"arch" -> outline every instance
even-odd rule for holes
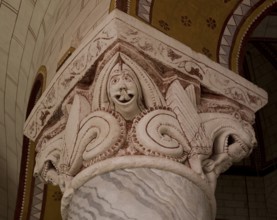
[[[33,176],[33,172],[35,156],[35,143],[30,140],[24,135],[23,140],[22,153],[20,174],[19,185],[17,195],[16,207],[14,217],[15,220],[22,219],[29,219],[31,211],[32,199],[33,197],[35,180]],[[26,113],[26,120],[30,113],[32,109],[44,90],[46,81],[47,71],[46,67],[43,64],[38,70],[33,84],[28,103]]]
[[[277,1],[275,0],[267,0],[269,1],[264,1],[251,10],[251,12],[244,18],[243,22],[239,27],[236,32],[231,46],[228,63],[228,68],[237,73],[241,73],[243,65],[243,58],[245,54],[245,46],[247,42],[247,40],[252,32],[269,11],[277,7]]]

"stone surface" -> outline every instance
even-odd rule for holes
[[[60,70],[56,75],[38,103],[34,108],[32,115],[44,115],[42,122],[36,122],[34,117],[29,117],[25,125],[25,134],[33,140],[37,138],[42,129],[60,105],[62,101],[68,94],[71,89],[76,85],[79,80],[83,78],[88,70],[105,51],[109,47],[119,40],[123,41],[130,44],[137,50],[147,55],[151,59],[157,60],[172,69],[175,69],[180,72],[181,77],[185,78],[188,77],[198,81],[200,85],[215,93],[239,103],[255,112],[266,104],[267,95],[264,91],[238,75],[224,68],[218,64],[201,55],[194,52],[189,48],[182,44],[166,36],[152,28],[118,11],[114,11],[86,38],[86,42],[79,46],[75,53],[68,61],[68,65]]]
[[[68,219],[80,219],[84,218],[89,219],[119,219],[148,220],[177,219],[202,219],[209,220],[213,218],[209,201],[201,189],[200,189],[189,180],[173,173],[155,169],[138,168],[136,169],[130,169],[118,170],[111,172],[105,173],[95,177],[76,190],[69,207],[68,215]]]
[[[188,188],[183,193],[186,201],[175,217],[185,216],[198,219],[213,219],[215,215],[214,193],[218,176],[233,164],[248,156],[256,145],[255,133],[252,126],[255,116],[255,112],[265,104],[267,96],[265,92],[244,79],[203,57],[196,54],[188,48],[136,21],[127,20],[129,16],[117,11],[109,16],[83,43],[60,70],[33,110],[25,125],[25,134],[37,143],[35,173],[43,181],[59,185],[63,193],[62,204],[62,217],[75,219],[78,201],[83,195],[93,205],[98,194],[87,194],[88,187],[92,187],[93,181],[108,173],[127,168],[153,168],[181,176],[176,179],[175,183],[185,181]],[[137,201],[127,195],[121,211],[128,217],[131,213],[127,205],[141,206]],[[165,212],[159,217],[169,219],[172,212],[162,207]],[[137,213],[137,219],[147,218],[160,218],[151,213],[144,217]],[[91,216],[103,214],[99,205]],[[157,184],[155,180],[146,179],[148,185]],[[209,201],[209,209],[203,197],[203,192]],[[185,195],[194,191],[195,197]],[[176,199],[168,199],[175,206]],[[179,189],[176,185],[173,189],[178,194]],[[195,207],[187,208],[187,203]],[[87,215],[91,212],[87,206]],[[119,213],[111,214],[120,217]],[[159,197],[158,203],[162,203]]]

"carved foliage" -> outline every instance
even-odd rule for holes
[[[184,136],[182,129],[177,119],[175,114],[171,111],[167,109],[161,109],[157,108],[146,111],[136,117],[133,124],[132,129],[132,139],[135,146],[138,151],[146,155],[155,156],[160,156],[180,162],[183,162],[187,158],[187,154],[190,152],[190,148],[188,142]]]
[[[82,158],[84,161],[84,165],[88,166],[96,162],[110,157],[116,153],[122,146],[125,141],[126,137],[126,127],[125,120],[117,113],[113,111],[105,112],[107,111],[95,111],[90,114],[82,121],[80,130],[78,134],[78,138],[76,144],[79,149],[83,152]]]
[[[154,157],[161,157],[188,165],[192,170],[203,178],[208,178],[211,185],[215,186],[217,176],[228,168],[233,163],[249,155],[256,141],[251,125],[236,116],[220,113],[199,113],[199,105],[195,102],[201,98],[196,97],[195,89],[191,84],[184,88],[177,79],[171,83],[164,98],[151,76],[144,69],[127,55],[122,52],[116,52],[107,60],[103,59],[104,64],[96,69],[95,81],[88,91],[78,92],[72,92],[69,103],[63,105],[64,117],[66,121],[63,126],[54,125],[50,136],[43,135],[39,143],[37,161],[35,172],[45,180],[60,184],[65,181],[65,176],[73,177],[85,168],[108,158],[132,155],[144,155]],[[196,74],[200,73],[195,70],[196,66],[186,63],[184,67],[188,68]]]
[[[157,32],[157,37],[151,36],[147,33],[141,27],[136,25],[137,22],[127,21],[122,21],[121,18],[113,18],[111,15],[110,22],[104,22],[101,30],[94,35],[91,40],[80,46],[71,57],[68,62],[59,72],[33,110],[31,117],[27,120],[24,131],[26,136],[33,140],[37,138],[55,112],[59,107],[61,103],[68,94],[84,76],[91,65],[93,65],[106,50],[108,48],[117,41],[124,41],[153,59],[157,59],[158,61],[171,68],[176,69],[183,73],[184,77],[189,76],[194,78],[206,87],[213,91],[235,100],[255,111],[259,109],[266,104],[266,94],[238,76],[230,72],[226,73],[220,66],[210,62],[205,58],[195,54],[189,49],[176,43],[172,44],[170,40],[167,45],[159,40],[162,39]],[[143,91],[148,88],[142,88]]]
[[[61,152],[64,147],[64,139],[62,133],[61,133],[49,140],[48,140],[44,138],[41,143],[41,149],[36,156],[36,164],[34,170],[34,175],[39,177],[44,181],[49,182],[56,185],[59,184],[59,166],[61,154]]]

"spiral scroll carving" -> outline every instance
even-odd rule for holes
[[[126,128],[124,119],[117,113],[113,111],[98,110],[91,113],[81,122],[81,128],[79,132],[77,141],[77,145],[81,146],[84,150],[83,155],[84,162],[84,166],[86,167],[98,161],[102,160],[111,156],[115,154],[120,148],[125,141],[126,137]]]
[[[138,116],[134,120],[132,128],[132,140],[134,144],[136,149],[140,152],[147,155],[154,156],[159,156],[174,160],[174,161],[183,162],[187,158],[187,154],[190,152],[190,148],[175,114],[167,108],[156,108],[150,110],[144,111]]]

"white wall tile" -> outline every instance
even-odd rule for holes
[[[53,41],[57,40],[56,39],[56,36],[64,32],[64,20],[59,20],[58,23],[56,23],[50,31],[46,34],[45,39],[44,46],[43,44],[44,51],[40,54],[43,58],[43,63],[45,63],[45,61],[44,60],[48,58],[48,56],[46,55],[45,57],[45,54],[48,54],[50,55],[51,49],[52,51]],[[54,20],[53,21],[54,23]]]
[[[30,27],[31,27],[35,35],[37,36],[39,29],[40,26],[45,13],[49,4],[49,1],[51,0],[38,0],[36,3],[30,23]]]
[[[46,32],[47,32],[52,28],[53,28],[52,22],[54,21],[55,15],[57,12],[57,8],[59,8],[62,3],[62,1],[56,1],[52,0],[49,5],[45,14],[44,18],[43,18],[45,25]]]
[[[99,20],[104,17],[104,16],[108,14],[109,5],[109,1],[101,1],[101,3],[95,8],[93,12],[90,13],[88,17],[84,20],[80,26],[80,32],[82,33],[82,37],[85,37],[87,34],[91,29],[95,29],[96,26],[98,21]]]
[[[23,113],[24,111],[23,112],[24,108],[22,107],[26,105],[25,100],[25,95],[27,84],[27,79],[23,72],[21,71],[20,70],[19,77],[17,93],[17,97],[16,101],[18,108],[20,108]]]
[[[16,132],[15,119],[16,118],[12,119],[7,115],[5,117],[6,136],[6,140],[7,148],[11,150],[13,153],[17,154],[16,141]]]
[[[266,30],[265,37],[272,38],[276,38],[277,34],[277,27],[275,26],[271,26],[273,27],[268,27]]]
[[[5,159],[6,159],[6,131],[4,125],[0,124],[0,132],[1,130],[0,135],[0,156]]]
[[[43,28],[40,28],[39,33],[37,37],[37,38],[35,46],[33,55],[33,59],[32,61],[36,67],[37,70],[41,65],[42,64],[39,59],[39,54],[41,53],[42,49],[43,42],[44,40],[44,36],[45,38]]]
[[[7,184],[13,183],[13,185],[14,185],[18,184],[16,183],[18,179],[17,175],[18,171],[17,172],[18,166],[18,159],[16,154],[9,149],[7,149],[7,165],[8,181],[9,183]],[[9,185],[8,191],[12,191],[12,187],[11,189]],[[18,188],[13,188],[16,189]],[[10,195],[10,192],[9,193]]]
[[[77,13],[78,15],[81,9],[81,7],[82,1],[76,0],[71,0],[70,3],[68,10],[68,15],[70,15],[70,16]],[[93,2],[96,0],[92,0]]]
[[[64,1],[63,1],[59,8],[59,10],[57,10],[57,13],[55,18],[55,22],[59,21],[60,20],[64,20],[66,18],[69,6],[68,2],[69,3],[67,0],[66,0]]]
[[[24,49],[21,65],[21,70],[25,72],[26,75],[31,74],[33,75],[35,73],[29,73],[29,71],[31,63],[33,52],[34,51],[35,41],[30,31],[28,31],[27,36],[26,43]]]
[[[9,57],[7,71],[8,75],[15,81],[19,80],[18,79],[18,74],[21,61],[22,53],[23,53],[23,49],[21,45],[14,39],[12,39],[9,53]]]
[[[47,70],[47,75],[46,84],[48,84],[56,73],[57,61],[58,63],[59,57],[58,57],[60,49],[56,47],[53,47],[53,51],[51,52],[51,56],[49,56],[47,61],[44,61],[45,64],[46,62]]]
[[[95,10],[96,4],[96,0],[90,1],[90,4],[81,11],[83,13],[80,13],[80,9],[81,8],[77,7],[72,10],[72,13],[78,15],[71,23],[70,19],[67,19],[65,26],[66,26],[65,39],[71,39],[70,35],[71,37],[75,32],[76,34],[77,30],[87,17]],[[92,23],[96,21],[94,19],[90,21],[92,22]],[[82,5],[77,5],[80,6]]]
[[[26,104],[22,107],[26,107],[25,108],[26,111],[28,100],[29,102],[29,99],[32,88],[35,78],[35,75],[31,74],[30,75],[27,80],[26,88],[25,93],[24,101]]]
[[[0,38],[0,48],[7,52],[9,48],[11,38],[16,19],[16,14],[4,5],[2,4],[0,8],[0,31],[1,29]],[[6,22],[1,22],[4,21]]]
[[[0,218],[1,216],[3,220],[7,220],[7,191],[3,189],[0,189]]]
[[[5,102],[4,97],[4,92],[0,90],[0,124],[4,124],[4,100]]]
[[[19,7],[22,0],[5,0],[5,2],[6,2],[12,6],[15,10],[19,10]]]
[[[5,100],[5,112],[9,114],[10,116],[15,118],[15,104],[16,98],[17,86],[11,79],[7,78],[6,79],[6,83]]]
[[[4,91],[5,89],[6,72],[8,58],[8,54],[2,50],[0,47],[0,58],[1,56],[0,63],[0,91]]]
[[[17,140],[21,140],[23,137],[23,127],[25,119],[25,114],[23,114],[23,113],[17,106],[16,109],[16,138]]]
[[[272,27],[273,26],[277,27],[277,22],[276,15],[270,15],[272,16],[268,16],[269,22],[268,20],[268,25]]]
[[[1,172],[0,185],[0,189],[6,190],[7,188],[7,169],[6,165],[7,161],[4,158],[0,157],[0,162]],[[1,195],[0,198],[1,200]]]
[[[19,178],[21,167],[21,161],[22,157],[21,159],[22,154],[23,140],[23,135],[20,141],[18,139],[17,142],[17,150],[18,154],[17,156],[18,160],[17,167],[18,172],[17,174]]]
[[[30,21],[34,7],[34,5],[29,1],[24,0],[21,4],[20,9],[16,23],[14,34],[17,38],[23,45],[25,42],[25,41],[28,29],[28,25]]]
[[[17,184],[11,181],[8,181],[8,218],[11,220],[13,220],[14,216],[14,212],[16,203],[17,193]]]

